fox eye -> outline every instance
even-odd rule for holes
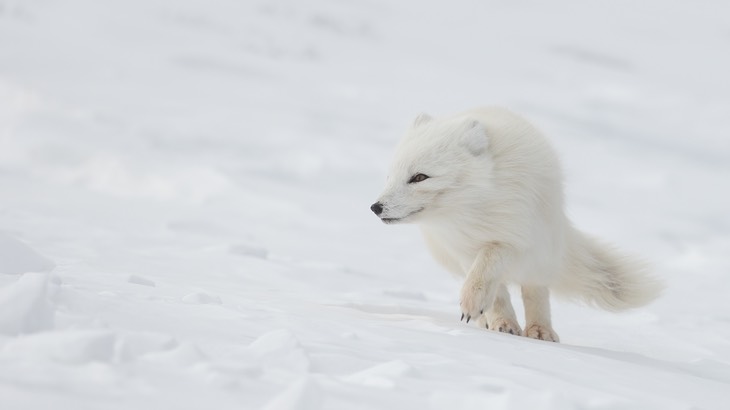
[[[410,179],[408,183],[416,183],[421,182],[429,178],[427,175],[420,173],[413,175]]]

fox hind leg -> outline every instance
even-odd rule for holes
[[[531,338],[548,341],[559,342],[559,338],[556,332],[552,328],[549,295],[549,291],[547,287],[531,286],[522,286],[521,290],[525,312],[526,322],[524,335]]]

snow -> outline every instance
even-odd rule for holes
[[[17,238],[7,233],[0,232],[0,274],[22,274],[28,272],[46,272],[53,269],[53,263],[39,254],[26,244]]]
[[[144,286],[155,287],[155,282],[149,279],[136,275],[130,275],[127,282],[131,283]]]
[[[0,313],[0,334],[14,335],[52,329],[54,320],[54,310],[48,299],[48,276],[44,274],[28,273],[0,289],[0,305],[2,309]]]
[[[386,409],[725,409],[730,398],[730,215],[730,81],[730,4],[721,1],[505,2],[330,1],[130,0],[125,2],[0,0],[0,396],[3,409]],[[531,119],[548,134],[564,162],[569,213],[579,227],[649,259],[668,286],[664,296],[649,307],[618,315],[555,300],[552,314],[561,345],[495,333],[459,322],[459,284],[431,260],[414,226],[384,226],[367,210],[381,189],[390,156],[403,130],[420,111],[443,114],[486,104],[506,105]]]

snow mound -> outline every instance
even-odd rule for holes
[[[0,349],[0,359],[53,362],[70,365],[79,365],[93,362],[102,363],[130,363],[138,361],[173,367],[186,367],[207,360],[206,356],[196,345],[189,342],[179,342],[169,335],[137,332],[124,333],[106,329],[78,329],[53,332],[46,332],[20,336],[7,341]]]
[[[412,366],[400,360],[397,360],[379,364],[348,376],[344,379],[349,382],[366,386],[382,388],[391,388],[395,387],[397,379],[414,375],[415,371]]]
[[[311,362],[305,350],[301,345],[299,341],[293,333],[285,329],[280,329],[262,335],[249,345],[247,352],[257,361],[270,370],[299,374],[308,372]]]
[[[185,342],[186,343],[181,343],[171,349],[154,352],[141,356],[144,360],[159,364],[163,364],[177,366],[191,366],[207,359],[204,353],[194,344]]]
[[[173,337],[169,335],[149,332],[135,332],[126,334],[121,337],[117,346],[117,350],[118,358],[122,361],[129,362],[146,355],[174,349],[179,345],[178,341]]]
[[[52,270],[55,266],[53,262],[42,256],[28,245],[4,232],[0,232],[0,274],[22,274],[28,272],[46,272]]]
[[[0,334],[14,335],[37,332],[54,328],[54,310],[48,295],[48,275],[43,273],[26,273],[16,281],[0,289]]]
[[[324,395],[321,388],[310,376],[294,383],[281,394],[273,399],[263,407],[263,410],[315,410],[322,407],[324,399]]]
[[[112,362],[115,357],[115,346],[117,339],[113,332],[105,330],[78,330],[65,332],[49,332],[20,337],[12,340],[5,345],[2,351],[1,357],[30,360],[46,360],[54,362],[69,364],[82,364],[92,362]]]

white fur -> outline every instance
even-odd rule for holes
[[[640,306],[656,298],[662,289],[660,283],[649,276],[641,264],[590,238],[573,227],[564,212],[561,169],[556,155],[540,132],[524,119],[502,108],[481,108],[447,118],[435,119],[425,114],[419,115],[397,148],[384,191],[377,202],[382,205],[381,217],[385,223],[411,222],[419,224],[428,247],[436,260],[452,273],[465,278],[461,294],[461,308],[467,320],[474,319],[480,324],[499,331],[522,334],[504,284],[515,283],[521,285],[526,315],[525,335],[544,340],[559,341],[551,325],[548,290],[613,311]],[[408,183],[419,172],[430,177],[422,182]]]

